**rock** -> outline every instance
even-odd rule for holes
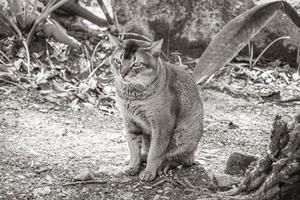
[[[244,174],[249,166],[252,162],[257,160],[257,158],[255,156],[247,155],[235,152],[233,153],[232,153],[227,161],[225,172],[226,174],[235,175],[244,175]]]
[[[160,194],[163,193],[163,190],[160,189],[158,190],[155,191]]]
[[[171,194],[172,192],[172,187],[168,186],[164,187],[164,193],[167,194]]]
[[[82,181],[93,180],[97,179],[95,177],[95,173],[92,171],[88,169],[84,169],[72,179],[75,181]]]
[[[115,1],[114,9],[121,25],[121,29],[126,26],[127,31],[141,33],[155,40],[164,38],[164,48],[165,52],[172,52],[177,51],[195,57],[199,57],[212,39],[225,25],[225,24],[238,15],[260,3],[264,3],[265,0],[258,1],[256,0],[226,0],[222,1],[216,0],[207,1],[203,0],[177,1],[171,1],[155,0],[151,1],[141,0],[127,0],[123,1]],[[268,49],[264,55],[277,59],[281,58],[287,61],[296,61],[297,40],[300,35],[298,30],[289,18],[280,13],[258,34],[253,41],[254,47],[254,54],[255,58],[270,42],[281,36],[291,36],[291,40],[281,40],[277,42]],[[293,0],[287,0],[287,2],[292,3],[298,11],[300,6]],[[249,55],[247,46],[243,54]]]
[[[213,179],[212,179],[214,183],[218,186],[220,190],[227,190],[232,189],[232,186],[239,184],[240,180],[240,178],[239,178],[225,174],[214,174]]]
[[[73,123],[71,120],[66,120],[63,122],[67,125],[69,125]]]
[[[43,113],[48,113],[48,109],[40,109],[39,111]]]
[[[203,0],[179,1],[171,1],[155,0],[153,1],[138,0],[116,1],[114,8],[120,24],[127,26],[127,30],[142,33],[148,35],[148,37],[158,39],[163,38],[165,42],[165,51],[168,43],[171,51],[188,52],[188,54],[199,57],[210,41],[215,34],[231,19],[254,5],[253,0],[226,0],[222,1],[216,0],[207,1]]]
[[[35,197],[43,195],[47,195],[50,194],[51,190],[49,186],[46,187],[39,188],[35,188],[33,191],[33,193]]]
[[[121,198],[125,200],[129,200],[133,199],[134,194],[131,192],[127,192],[122,195],[123,198]]]
[[[158,194],[154,196],[153,200],[160,200],[161,196],[162,195],[158,195]]]

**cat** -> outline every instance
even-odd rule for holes
[[[171,64],[160,59],[159,55],[163,40],[153,42],[149,45],[143,44],[134,40],[126,40],[122,41],[111,35],[109,37],[114,50],[110,58],[111,69],[115,79],[115,84],[117,96],[116,99],[117,105],[123,118],[130,154],[130,159],[129,164],[124,171],[130,175],[135,175],[139,173],[139,178],[143,181],[150,181],[154,180],[157,174],[166,173],[171,167],[175,167],[179,165],[185,165],[189,166],[193,164],[195,159],[194,154],[203,133],[203,107],[197,87],[196,83],[190,74],[181,67]],[[142,162],[146,162],[146,168],[141,172],[141,166]]]

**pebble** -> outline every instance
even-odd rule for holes
[[[66,120],[63,122],[67,125],[69,125],[73,123],[71,120]]]
[[[40,109],[39,111],[43,113],[48,113],[48,109]]]
[[[135,195],[131,192],[125,192],[127,193],[123,194],[123,199],[126,200],[132,200],[133,199],[133,195]]]
[[[167,186],[167,187],[164,188],[164,193],[167,194],[171,193],[172,192],[172,188]]]
[[[158,190],[155,192],[159,193],[163,193],[163,190]]]
[[[49,186],[46,187],[39,188],[35,188],[33,191],[34,196],[46,195],[50,194],[51,190]]]

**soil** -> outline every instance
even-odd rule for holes
[[[73,109],[66,105],[59,105],[47,103],[35,93],[11,88],[11,92],[7,93],[0,91],[0,199],[118,199],[212,199],[218,188],[210,179],[215,174],[223,174],[226,162],[231,153],[238,152],[260,156],[266,152],[273,120],[277,114],[290,116],[300,111],[299,107],[293,106],[283,107],[270,102],[262,102],[255,99],[248,100],[241,98],[235,98],[229,95],[209,89],[200,91],[205,109],[205,132],[196,153],[196,158],[199,164],[189,168],[181,167],[171,171],[168,175],[157,177],[155,181],[150,183],[140,182],[137,176],[130,177],[122,174],[121,170],[125,166],[128,155],[127,143],[123,130],[122,120],[117,110],[113,110],[115,114],[104,112],[94,108],[81,105],[80,109]],[[74,177],[87,172],[93,175],[97,181],[92,183],[79,184],[73,180]]]

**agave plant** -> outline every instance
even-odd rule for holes
[[[66,44],[76,48],[80,47],[80,43],[72,37],[68,35],[65,29],[58,23],[54,20],[48,17],[53,11],[63,5],[63,4],[69,0],[63,0],[59,1],[55,0],[50,0],[46,6],[44,6],[37,0],[2,0],[0,5],[2,5],[0,8],[0,38],[2,38],[14,36],[17,41],[21,41],[24,46],[26,50],[27,58],[27,70],[30,75],[30,61],[29,48],[33,39],[36,35],[37,32],[42,32],[47,37],[52,37],[58,41]]]
[[[43,6],[38,0],[5,0],[0,3],[3,5],[0,11],[0,27],[1,25],[0,34],[1,37],[6,37],[14,35],[19,39],[26,39],[26,44],[29,46],[32,40],[34,34],[38,31],[43,31],[46,36],[51,36],[60,41],[74,47],[78,47],[79,43],[74,41],[59,24],[52,19],[48,18],[49,14],[69,0],[64,0],[60,1],[54,0],[49,1],[47,5]],[[71,39],[72,42],[68,41]]]

